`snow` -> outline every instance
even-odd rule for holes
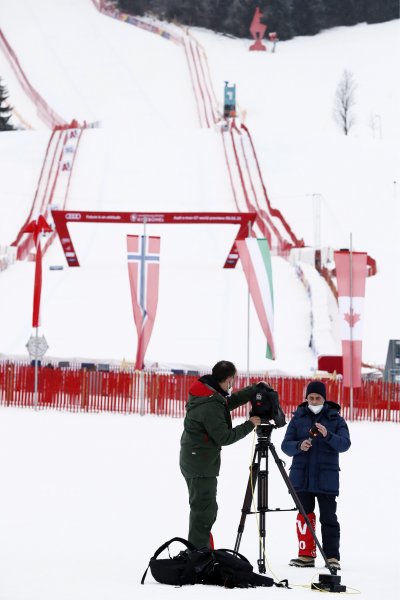
[[[268,566],[278,579],[288,578],[292,590],[264,589],[230,591],[209,587],[172,588],[155,583],[149,571],[144,587],[139,582],[151,556],[162,543],[176,536],[187,537],[188,512],[186,484],[179,471],[178,459],[182,420],[148,416],[95,414],[75,414],[0,408],[0,477],[2,484],[0,499],[0,557],[1,571],[0,598],[7,600],[124,600],[134,597],[152,598],[199,597],[218,598],[227,593],[239,598],[256,597],[286,598],[288,594],[301,600],[309,598],[311,580],[327,572],[319,555],[316,569],[299,570],[288,566],[288,561],[296,555],[295,512],[270,513],[266,514]],[[400,486],[400,477],[393,458],[398,436],[398,424],[350,423],[352,445],[349,451],[341,455],[341,491],[338,501],[338,514],[341,525],[342,584],[361,591],[363,598],[374,600],[379,596],[394,600],[398,596],[397,571],[397,541],[400,534],[399,522],[394,513]],[[254,447],[251,434],[238,443],[222,449],[222,467],[218,485],[219,514],[213,531],[217,547],[234,548]],[[271,454],[269,458],[269,507],[292,508],[293,504]],[[240,549],[257,570],[258,538],[255,516],[248,515]],[[280,450],[284,429],[273,431],[272,440],[280,457],[291,462]],[[177,543],[171,550],[178,552],[182,547]]]

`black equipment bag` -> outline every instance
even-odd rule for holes
[[[254,573],[252,565],[244,556],[235,551],[226,549],[212,550],[208,548],[196,549],[190,542],[176,536],[158,548],[151,559],[141,581],[143,585],[149,568],[155,580],[160,583],[178,586],[200,583],[202,584],[223,586],[229,588],[239,587],[243,588],[260,586],[269,587],[275,585],[279,587],[288,586],[283,582],[275,583],[272,578]],[[175,541],[180,542],[187,548],[176,556],[165,559],[159,559],[158,556]]]
[[[160,583],[178,586],[196,583],[194,571],[188,563],[188,551],[195,551],[196,549],[190,542],[179,537],[175,537],[165,543],[158,548],[149,562],[149,564],[141,580],[141,584],[143,584],[149,568],[155,580]],[[180,552],[177,556],[166,559],[159,559],[158,556],[175,541],[180,542],[188,549]]]
[[[228,549],[219,549],[212,551],[213,560],[208,566],[202,576],[202,583],[221,586],[228,588],[233,588],[237,587],[242,588],[255,587],[259,586],[266,587],[270,587],[274,585],[273,579],[269,577],[253,573],[253,567],[246,557],[239,553]]]

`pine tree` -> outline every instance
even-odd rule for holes
[[[366,19],[367,23],[378,23],[400,18],[400,6],[398,0],[366,0]]]
[[[11,117],[11,108],[6,101],[8,98],[8,94],[5,86],[2,85],[2,81],[0,77],[0,131],[7,131],[14,130],[14,127],[8,122]]]
[[[320,31],[323,26],[325,18],[325,3],[321,0],[295,0],[293,4],[293,25],[294,35],[314,35]]]
[[[263,3],[259,2],[256,0],[231,0],[227,6],[226,15],[222,23],[222,31],[229,33],[238,37],[247,38],[252,37],[249,30],[256,7],[259,6],[260,10],[263,11]]]
[[[139,16],[143,15],[147,8],[149,3],[142,0],[118,0],[118,7],[122,12],[126,12],[132,15]]]
[[[263,13],[263,17],[262,21],[268,26],[268,33],[276,32],[279,40],[284,40],[291,39],[294,34],[292,22],[293,6],[293,2],[296,0],[269,0]]]
[[[324,2],[325,9],[324,22],[323,26],[328,29],[329,28],[340,26],[351,26],[365,20],[365,0],[332,0],[328,2]]]

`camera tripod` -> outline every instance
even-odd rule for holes
[[[302,515],[306,523],[331,575],[320,575],[320,581],[316,589],[335,592],[345,591],[346,587],[340,585],[340,577],[336,575],[337,570],[329,564],[325,553],[317,537],[309,519],[284,467],[284,462],[279,458],[274,445],[271,441],[271,433],[276,426],[270,423],[263,423],[256,428],[258,440],[256,445],[243,505],[234,551],[238,553],[247,515],[259,513],[259,550],[258,569],[260,573],[266,573],[265,560],[265,539],[266,535],[265,522],[265,513],[270,512],[299,511]],[[297,507],[292,509],[269,508],[268,503],[268,452],[272,454],[279,471],[294,502]],[[253,513],[251,506],[253,491],[257,486],[257,510]],[[265,459],[265,469],[261,468],[261,460]]]

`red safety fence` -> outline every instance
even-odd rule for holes
[[[197,376],[177,373],[149,371],[142,372],[112,368],[106,371],[93,370],[77,367],[64,368],[45,366],[38,368],[37,388],[35,392],[35,368],[30,365],[5,362],[0,364],[0,404],[6,406],[48,408],[79,412],[108,412],[150,414],[177,417],[183,417],[190,386]],[[362,387],[353,391],[353,420],[385,421],[400,422],[400,385],[381,381],[363,381]],[[309,379],[284,377],[273,377],[268,379],[269,384],[278,391],[281,405],[288,418],[302,400]],[[328,398],[341,404],[343,417],[350,420],[350,404],[349,389],[344,389],[340,380],[326,380]],[[241,388],[247,384],[247,376],[242,374],[237,377],[236,388]],[[247,416],[249,408],[247,405],[234,411],[233,416]],[[251,375],[250,384],[264,379],[262,375]]]
[[[4,53],[10,64],[23,90],[36,107],[39,118],[50,128],[54,128],[55,126],[65,124],[65,120],[52,109],[31,83],[25,73],[17,56],[1,29],[0,30],[0,48]]]

